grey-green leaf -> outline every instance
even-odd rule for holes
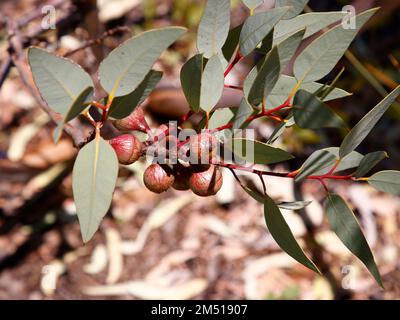
[[[363,155],[355,151],[353,151],[340,160],[339,164],[334,171],[335,173],[358,167],[360,163],[363,158]],[[312,173],[314,175],[322,175],[328,173],[335,164],[338,159],[339,161],[339,148],[335,147],[332,147],[323,149],[335,155],[335,159],[328,161],[318,170]]]
[[[93,100],[93,87],[87,87],[87,88],[83,90],[73,102],[63,119],[57,126],[57,127],[54,132],[54,142],[56,143],[58,142],[60,138],[65,124],[76,117],[88,107],[83,105]]]
[[[289,210],[300,210],[311,204],[312,201],[295,201],[291,202],[278,202],[277,205],[279,208]]]
[[[209,131],[219,127],[224,125],[230,122],[234,115],[234,114],[230,108],[219,108],[214,111],[211,116],[209,120],[208,127]]]
[[[254,112],[254,110],[245,98],[243,97],[238,108],[237,112],[236,112],[233,125],[233,129],[238,129],[243,127],[247,118]]]
[[[280,247],[283,250],[290,255],[294,259],[308,268],[320,274],[320,272],[313,262],[308,258],[297,242],[292,233],[282,214],[277,206],[271,198],[265,195],[264,204],[264,215],[267,226],[269,231],[274,239]]]
[[[255,9],[259,6],[265,1],[263,0],[242,0],[242,1],[250,10],[254,10]]]
[[[369,178],[368,179],[368,183],[379,190],[388,193],[399,196],[400,194],[400,171],[391,170],[387,170],[385,171],[381,171],[376,173]]]
[[[197,46],[200,53],[203,53],[206,58],[209,58],[220,51],[224,44],[229,32],[230,20],[230,0],[208,0],[202,17],[199,25],[197,37]]]
[[[332,229],[347,248],[363,262],[380,286],[383,287],[382,281],[371,251],[358,222],[354,214],[343,199],[339,195],[333,194],[329,194],[325,202],[325,207],[330,224]]]
[[[218,102],[222,95],[223,90],[224,86],[224,72],[218,55],[213,55],[208,61],[204,69],[201,79],[200,102],[200,108],[206,112],[210,112]]]
[[[222,49],[223,56],[225,57],[226,61],[230,61],[238,45],[241,31],[243,24],[241,24],[236,27],[230,30],[227,37],[226,41]]]
[[[100,82],[104,89],[110,94],[110,98],[127,95],[137,88],[161,54],[167,48],[181,36],[186,32],[186,29],[181,27],[166,27],[147,31],[131,38],[113,50],[100,64],[99,71]]]
[[[73,193],[82,234],[83,240],[85,242],[89,241],[99,226],[102,219],[110,207],[118,173],[118,161],[114,149],[104,140],[100,137],[97,137],[81,149],[76,159],[73,170]]]
[[[326,163],[333,162],[331,161],[335,162],[337,158],[333,153],[328,150],[324,149],[316,151],[304,162],[304,163],[299,174],[296,176],[295,181],[298,182],[305,178],[306,177],[311,175],[325,167]]]
[[[396,99],[400,94],[400,86],[395,89],[362,118],[351,130],[346,136],[342,142],[340,149],[340,157],[342,158],[350,152],[357,148],[362,141],[363,141],[390,106],[394,103]]]
[[[82,89],[93,86],[91,78],[81,67],[70,60],[57,56],[37,47],[30,47],[28,51],[28,59],[35,83],[38,88],[41,95],[50,108],[64,116],[71,106],[74,101],[82,91]]]
[[[302,29],[307,28],[303,38],[306,38],[325,28],[334,23],[342,19],[347,13],[340,11],[338,12],[315,12],[303,14],[296,17],[292,19],[286,20],[282,20],[278,22],[274,29],[274,44],[280,43],[284,39],[288,36]]]
[[[269,138],[267,142],[269,144],[273,144],[283,133],[286,128],[292,127],[295,123],[294,119],[293,114],[291,111],[287,116],[285,120],[287,121],[283,122],[277,126]]]
[[[283,19],[290,19],[296,16],[303,11],[304,7],[305,7],[309,0],[276,0],[275,3],[275,7],[281,7],[290,6],[290,10],[284,15]]]
[[[341,24],[331,29],[313,41],[297,58],[294,64],[294,75],[299,81],[308,82],[314,81],[320,79],[329,73],[337,63],[343,55],[361,28],[367,21],[377,10],[377,7],[366,11],[356,16],[356,29],[344,29]]]
[[[294,117],[297,125],[302,128],[315,129],[329,127],[345,127],[343,120],[323,102],[318,98],[313,95],[313,94],[301,89],[296,94],[294,100]]]
[[[269,96],[267,97],[266,101],[266,105],[267,109],[270,109],[280,105],[285,101],[297,83],[296,79],[292,77],[285,75],[281,75]],[[332,92],[328,96],[323,99],[323,101],[328,101],[352,95],[344,90],[338,88],[334,88]],[[301,83],[298,89],[303,89],[309,92],[315,92],[324,85],[316,82],[310,82],[308,83]]]
[[[130,115],[138,105],[139,105],[145,100],[160,81],[163,73],[159,71],[151,70],[137,88],[133,91],[127,95],[114,98],[109,110],[109,116],[116,119],[121,119]]]
[[[280,72],[281,71],[279,59],[279,55],[277,47],[274,47],[266,57],[264,61],[253,82],[249,92],[247,98],[250,104],[255,105],[262,103],[263,98],[268,96],[272,90],[279,78]]]
[[[245,56],[251,53],[256,47],[268,34],[288,10],[288,6],[283,8],[279,8],[273,9],[263,12],[257,13],[252,16],[248,17],[243,26],[241,31],[239,43],[240,53]]]
[[[247,139],[239,138],[233,138],[228,144],[228,146],[238,158],[254,164],[271,164],[286,161],[294,158],[292,155],[282,149],[276,148],[261,142]]]
[[[359,165],[359,166],[356,171],[355,176],[357,178],[363,177],[366,174],[372,169],[380,162],[386,158],[388,158],[388,154],[384,151],[378,151],[370,153],[369,153],[364,156]]]
[[[289,36],[278,44],[277,46],[279,55],[280,63],[280,67],[282,71],[284,70],[294,55],[302,40],[304,36],[305,30],[306,29],[302,29]]]
[[[203,70],[203,54],[197,54],[189,59],[183,66],[181,70],[180,77],[182,89],[188,102],[190,107],[194,112],[198,112],[200,108],[201,82]]]

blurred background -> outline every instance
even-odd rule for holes
[[[165,72],[162,81],[144,104],[148,121],[155,126],[185,114],[188,108],[180,88],[179,74],[182,64],[196,52],[195,33],[206,1],[184,0],[57,0],[4,1],[0,2],[0,185],[0,299],[400,299],[400,218],[400,198],[381,193],[364,184],[330,183],[330,188],[344,197],[355,211],[374,254],[386,289],[380,289],[363,265],[346,249],[329,229],[321,204],[325,195],[317,182],[310,181],[294,186],[292,181],[271,177],[267,179],[268,192],[276,200],[312,200],[311,204],[302,211],[284,211],[285,218],[302,246],[323,272],[322,276],[313,273],[299,264],[279,249],[268,232],[264,222],[262,206],[245,194],[228,172],[224,172],[224,186],[215,198],[200,198],[189,192],[169,191],[162,195],[156,195],[143,188],[141,177],[146,164],[142,162],[121,168],[112,206],[95,236],[86,246],[82,243],[71,192],[71,170],[77,150],[66,134],[56,146],[52,141],[53,123],[41,107],[24,62],[26,46],[39,45],[80,63],[95,78],[99,62],[118,44],[135,34],[147,29],[170,25],[183,25],[192,31],[164,53],[155,68]],[[345,70],[338,86],[354,94],[350,97],[328,103],[352,126],[400,82],[400,1],[387,0],[323,1],[310,0],[305,11],[340,11],[344,5],[353,4],[358,12],[380,5],[381,9],[367,24],[332,74],[337,74],[343,66]],[[400,106],[397,101],[359,149],[363,153],[380,150],[388,151],[390,158],[383,161],[375,170],[400,168]],[[316,148],[340,145],[343,135],[334,130],[313,131],[290,128],[277,143],[296,155],[296,159],[274,169],[284,171],[297,169]],[[258,57],[249,56],[231,72],[227,82],[239,85]],[[248,9],[238,0],[232,2],[232,28],[248,17]],[[274,123],[258,120],[253,125],[261,139],[267,139],[274,127]],[[236,106],[240,100],[240,93],[226,88],[220,105]],[[41,22],[52,13],[57,21],[55,29],[43,30]],[[273,7],[274,1],[265,0],[259,11]],[[52,5],[56,10],[49,9],[42,11],[44,5]],[[80,127],[87,133],[88,127],[80,122]]]

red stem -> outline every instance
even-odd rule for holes
[[[224,77],[226,77],[232,69],[238,62],[244,58],[240,53],[239,50],[238,50],[235,57],[232,62],[231,62],[227,68],[224,73]]]

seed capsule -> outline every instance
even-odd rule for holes
[[[197,195],[204,197],[214,195],[219,191],[222,185],[223,181],[222,175],[219,168],[213,165],[210,165],[209,169],[205,171],[201,172],[196,172],[192,174],[189,180],[189,185],[191,190]]]
[[[142,107],[137,107],[134,112],[127,117],[126,117],[122,119],[115,120],[113,123],[115,127],[119,130],[124,131],[131,131],[135,130],[137,131],[146,132],[145,133],[150,130],[150,129],[144,117],[144,112]]]
[[[125,165],[132,164],[140,158],[142,151],[142,145],[140,141],[134,135],[124,134],[110,140],[109,141],[110,145],[112,146],[116,153],[120,163]]]
[[[143,176],[143,180],[146,187],[151,191],[157,193],[161,193],[167,191],[174,181],[174,176],[171,168],[166,165],[152,164],[145,171]]]
[[[209,164],[209,160],[217,153],[218,142],[215,136],[208,132],[204,132],[192,137],[189,142],[190,146],[189,145],[190,151],[190,158],[193,163],[201,163],[205,161]]]

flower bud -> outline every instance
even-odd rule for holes
[[[128,134],[124,134],[110,140],[109,141],[110,145],[112,146],[116,153],[118,159],[120,163],[125,165],[132,164],[140,158],[142,151],[142,145],[138,138],[132,135]]]
[[[150,129],[144,117],[144,112],[142,107],[137,107],[134,112],[129,115],[129,116],[122,119],[115,120],[113,123],[115,127],[119,130],[124,131],[132,131],[134,130],[143,132],[147,133]]]
[[[143,176],[143,180],[146,187],[151,191],[156,193],[160,193],[164,192],[169,189],[169,187],[173,184],[174,180],[174,176],[171,168],[166,165],[152,164],[145,171]]]
[[[196,195],[206,197],[204,196],[208,196],[215,195],[219,191],[222,185],[223,181],[222,175],[220,169],[214,165],[210,165],[209,169],[205,171],[201,172],[194,172],[191,176],[189,180],[189,184],[190,188]]]

